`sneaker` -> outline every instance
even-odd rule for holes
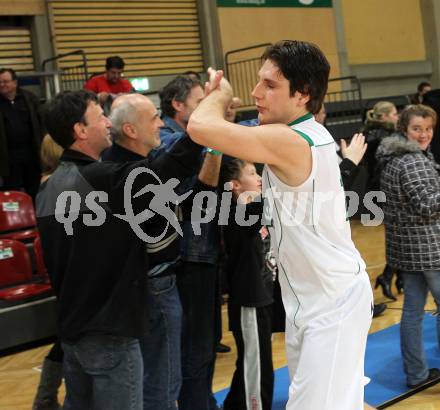
[[[407,386],[412,389],[414,389],[423,385],[424,384],[436,379],[439,379],[440,382],[440,369],[436,368],[430,368],[429,371],[428,377],[423,381],[416,384],[409,384],[408,382]]]

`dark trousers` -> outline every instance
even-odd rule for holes
[[[180,410],[209,410],[216,409],[216,402],[212,394],[212,380],[214,371],[215,357],[215,314],[217,301],[216,292],[216,283],[217,267],[211,264],[201,263],[183,262],[177,275],[177,283],[183,311],[182,336],[182,385],[178,401]]]
[[[140,339],[140,344],[144,366],[143,389],[144,410],[177,410],[176,404],[181,386],[181,338],[182,310],[177,288],[175,274],[159,277],[149,278],[149,293],[147,297],[147,303],[149,310],[149,318],[147,330],[145,336]]]
[[[58,338],[45,358],[49,359],[53,362],[63,363],[64,353],[61,344],[61,343]]]
[[[224,410],[251,410],[255,408],[266,410],[270,410],[272,406],[274,379],[271,340],[272,333],[271,328],[272,305],[261,307],[242,307],[229,303],[229,316],[237,315],[235,322],[241,325],[232,329],[237,348],[236,368],[234,373],[230,390],[223,404]]]

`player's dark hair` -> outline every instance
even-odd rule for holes
[[[330,66],[328,61],[320,49],[315,45],[311,43],[302,41],[283,40],[268,47],[262,56],[262,60],[270,60],[277,66],[284,77],[289,80],[291,97],[297,91],[303,94],[309,95],[310,99],[306,106],[309,112],[313,114],[318,113],[320,109],[327,91]]]

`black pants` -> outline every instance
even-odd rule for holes
[[[237,348],[237,355],[236,368],[234,373],[230,390],[223,404],[224,410],[251,410],[255,408],[260,408],[264,410],[270,410],[272,406],[274,380],[271,338],[272,334],[271,327],[272,305],[261,307],[241,307],[230,303],[228,306],[229,310],[230,322],[240,324],[232,329]]]
[[[177,273],[177,283],[183,311],[182,334],[182,385],[179,397],[179,410],[211,410],[217,408],[215,399],[212,394],[212,380],[214,371],[216,339],[215,328],[216,306],[218,302],[216,287],[217,266],[211,264],[184,262]]]
[[[46,357],[46,358],[52,361],[53,362],[63,363],[64,353],[59,339],[58,338],[53,346]]]

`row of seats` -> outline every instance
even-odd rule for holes
[[[50,285],[43,257],[40,239],[36,223],[35,211],[31,197],[23,192],[8,191],[0,193],[0,302],[22,302],[49,295],[53,293]]]
[[[0,192],[0,239],[12,239],[22,241],[33,241],[38,235],[38,231],[36,227],[36,218],[32,198],[27,194],[23,192],[13,191]]]

